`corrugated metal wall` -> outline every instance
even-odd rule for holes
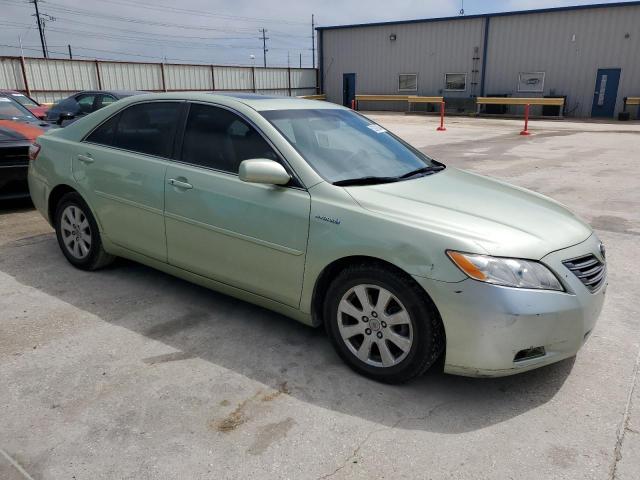
[[[622,109],[624,97],[640,95],[640,6],[625,6],[610,8],[575,10],[491,18],[486,77],[486,93],[508,93],[514,96],[533,96],[516,92],[519,72],[545,72],[544,95],[567,95],[566,112],[573,116],[588,117],[591,113],[598,68],[622,68],[617,98],[616,113]]]
[[[146,90],[150,91],[213,90],[240,90],[277,95],[305,95],[317,93],[316,69],[243,67],[210,65],[159,64],[147,63],[72,60],[31,58],[24,58],[24,73],[20,57],[0,57],[0,89],[29,90],[36,99],[42,102],[52,102],[81,90]]]
[[[640,5],[629,5],[538,13],[498,15],[490,16],[485,79],[485,94],[506,94],[517,96],[568,95],[566,113],[573,116],[590,116],[598,68],[621,68],[621,75],[615,112],[621,111],[624,97],[640,95]],[[418,95],[442,95],[450,99],[480,95],[480,86],[486,16],[414,23],[330,29],[321,31],[323,89],[331,102],[342,103],[343,73],[356,73],[356,89],[358,94],[400,94],[397,83],[399,73],[418,73]],[[544,92],[535,94],[517,92],[519,72],[545,72]],[[445,91],[444,73],[467,73],[467,90],[463,92]],[[377,104],[372,102],[361,106],[366,108],[406,110],[406,104]],[[476,89],[471,83],[474,69],[478,69]],[[481,61],[473,61],[475,46]],[[396,41],[389,40],[391,33],[396,35]]]
[[[362,28],[327,30],[323,31],[322,49],[324,72],[324,89],[329,101],[342,104],[342,73],[356,73],[356,89],[358,94],[412,94],[429,96],[446,94],[451,97],[468,97],[471,93],[471,72],[474,66],[474,56],[482,56],[483,19],[466,19],[452,22],[434,22],[426,24],[385,25]],[[457,73],[468,72],[467,92],[445,92],[445,73]],[[399,91],[398,76],[402,73],[417,73],[417,92]],[[406,104],[397,105],[385,103],[368,102],[364,108],[396,109],[406,108]],[[396,34],[396,41],[389,40],[392,34]]]

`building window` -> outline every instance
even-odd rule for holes
[[[452,91],[466,91],[466,81],[467,73],[445,73],[445,90]]]
[[[518,92],[535,93],[544,93],[544,86],[545,72],[520,72],[518,79]]]
[[[398,91],[417,91],[417,74],[399,74],[398,87]]]

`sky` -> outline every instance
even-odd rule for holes
[[[465,15],[600,3],[615,3],[616,0],[436,0],[295,0],[268,1],[260,0],[157,0],[38,0],[40,13],[44,15],[46,40],[51,58],[68,58],[68,44],[75,58],[92,58],[151,62],[253,65],[263,65],[262,29],[266,29],[267,66],[312,66],[311,14],[319,26],[450,16],[456,16],[463,6]],[[0,55],[21,55],[20,42],[25,56],[43,56],[33,2],[26,0],[0,0]]]

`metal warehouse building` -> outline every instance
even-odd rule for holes
[[[548,96],[566,97],[565,115],[581,117],[613,117],[623,109],[623,99],[628,96],[640,96],[640,1],[468,16],[326,27],[318,28],[321,88],[328,100],[349,106],[355,94],[364,94],[444,96],[448,109],[465,110],[475,109],[474,98],[481,96],[537,97]],[[389,106],[378,104],[375,108]]]

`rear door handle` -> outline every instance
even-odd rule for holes
[[[94,159],[89,155],[87,155],[79,154],[77,157],[79,161],[80,161],[86,164],[89,164],[94,162]]]
[[[193,187],[194,186],[189,183],[185,182],[175,179],[169,179],[168,182],[171,185],[178,188],[188,190],[188,189],[192,189]]]

